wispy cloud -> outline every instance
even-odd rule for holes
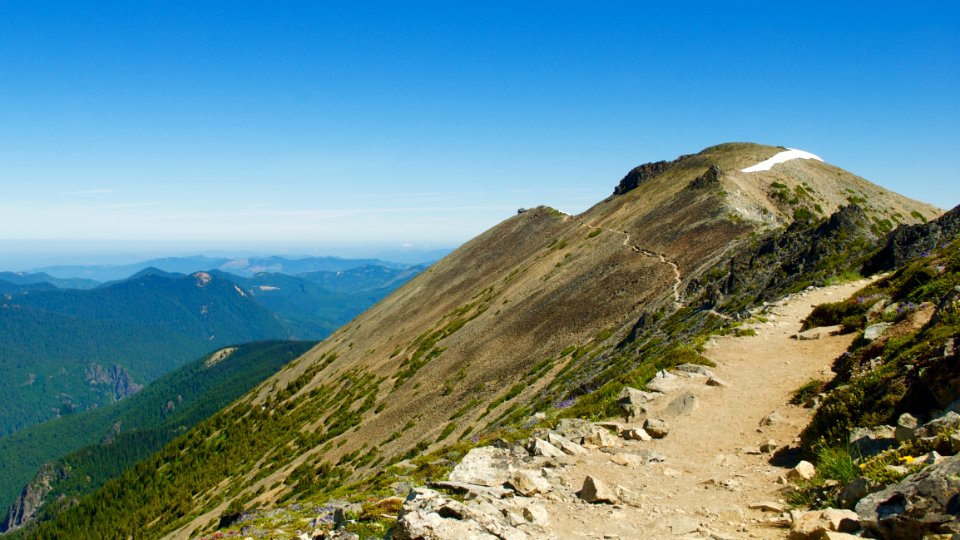
[[[71,195],[92,195],[113,193],[118,190],[114,188],[100,188],[98,189],[93,189],[81,190],[70,192]]]

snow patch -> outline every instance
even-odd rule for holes
[[[255,287],[261,291],[271,291],[280,290],[280,288],[275,286],[263,285]]]
[[[805,151],[794,149],[787,149],[786,151],[780,152],[773,156],[753,166],[742,169],[741,172],[747,173],[763,171],[769,171],[774,165],[795,159],[814,159],[818,161],[823,161],[819,156]]]
[[[247,296],[246,294],[239,286],[235,285],[234,284],[234,288],[242,297],[246,297]]]

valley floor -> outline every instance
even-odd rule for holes
[[[790,463],[771,465],[772,455],[758,450],[772,439],[778,447],[795,446],[800,432],[812,417],[812,410],[787,404],[793,391],[812,378],[829,379],[831,362],[848,348],[853,335],[831,336],[826,328],[806,333],[820,333],[819,339],[799,340],[792,337],[799,331],[801,321],[816,304],[844,299],[869,282],[863,281],[802,292],[768,307],[765,322],[753,325],[755,336],[713,338],[704,354],[718,365],[710,370],[728,387],[707,386],[705,377],[670,379],[673,389],[653,403],[652,412],[665,408],[670,402],[688,393],[695,396],[693,409],[668,419],[671,431],[667,437],[646,442],[625,442],[620,449],[593,450],[558,469],[555,483],[563,486],[559,493],[541,501],[549,514],[548,525],[538,533],[551,538],[670,538],[674,537],[753,538],[782,538],[789,534],[779,508],[787,506],[780,495]],[[630,504],[609,505],[584,503],[572,493],[580,488],[588,474],[610,485],[624,487]],[[630,463],[609,451],[625,454],[652,451],[663,455],[664,462],[620,465],[610,459]],[[764,422],[775,412],[772,422]]]

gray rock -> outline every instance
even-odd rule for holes
[[[858,477],[845,485],[840,495],[840,499],[844,506],[851,507],[858,501],[867,495],[880,489],[877,485],[870,480],[864,477]]]
[[[798,464],[787,472],[787,479],[808,480],[813,478],[816,472],[813,464],[807,461],[800,461]]]
[[[592,476],[588,475],[585,479],[582,488],[578,494],[579,498],[590,503],[601,503],[614,504],[618,502],[616,494],[606,484]]]
[[[620,445],[620,442],[618,438],[605,429],[601,428],[595,428],[592,432],[584,436],[582,440],[582,446],[596,448],[615,447]]]
[[[432,488],[446,489],[459,494],[464,495],[466,499],[472,499],[480,497],[485,497],[495,499],[510,497],[514,495],[513,490],[498,486],[496,487],[490,487],[460,482],[446,481],[438,481],[427,484]]]
[[[779,447],[778,443],[774,439],[769,439],[766,443],[761,444],[759,448],[762,453],[769,454],[776,452]]]
[[[883,333],[893,324],[885,322],[873,324],[864,329],[863,338],[867,341],[874,341],[883,335]]]
[[[902,443],[916,439],[915,431],[919,423],[917,419],[909,413],[903,413],[898,419],[896,428],[895,429],[895,438],[898,443]]]
[[[414,488],[407,497],[396,525],[391,532],[393,540],[439,540],[452,538],[476,540],[489,540],[509,538],[519,540],[529,537],[512,526],[497,508],[489,504],[465,504],[448,498],[436,491],[426,488]]]
[[[894,540],[919,538],[931,534],[960,534],[960,455],[945,458],[939,463],[931,465],[895,484],[861,499],[856,508],[862,526],[876,536]]]
[[[859,529],[857,513],[849,510],[843,510],[831,508],[821,510],[807,511],[792,511],[790,515],[792,524],[789,539],[793,540],[820,539],[826,536],[825,533],[834,532],[846,533]]]
[[[696,364],[685,363],[676,366],[674,369],[682,375],[690,376],[691,375],[696,376],[709,377],[713,375],[713,374],[707,367]]]
[[[618,402],[623,413],[625,420],[629,421],[635,418],[640,418],[645,417],[648,411],[648,403],[657,398],[657,394],[640,390],[630,387],[625,387],[618,398]]]
[[[649,418],[645,422],[643,428],[651,437],[658,439],[666,437],[669,433],[669,426],[667,422],[661,419]]]
[[[860,427],[852,429],[849,438],[849,443],[856,455],[864,457],[870,457],[897,445],[894,434],[894,428],[890,426],[878,426],[873,428],[866,428]]]
[[[662,412],[662,416],[669,418],[689,414],[696,410],[698,405],[697,398],[691,393],[687,392],[673,399]]]
[[[765,426],[771,426],[780,422],[782,419],[781,415],[775,411],[765,417],[761,420],[760,425]]]
[[[915,436],[919,438],[935,437],[940,433],[949,430],[960,428],[960,414],[953,412],[949,412],[938,418],[932,420],[921,426],[914,431]]]

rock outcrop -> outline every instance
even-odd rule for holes
[[[857,504],[856,509],[863,527],[879,537],[891,540],[904,540],[921,538],[931,534],[960,534],[960,454],[943,459],[940,463],[931,465],[905,479],[899,483],[865,497]]]
[[[45,498],[50,491],[52,484],[67,477],[64,468],[54,466],[50,464],[43,464],[34,479],[24,487],[20,495],[11,506],[3,523],[0,523],[0,531],[9,531],[17,529],[34,519]]]

